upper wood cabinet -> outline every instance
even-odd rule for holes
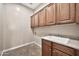
[[[76,23],[79,23],[79,3],[76,3]]]
[[[38,27],[38,21],[39,17],[38,19],[38,14],[39,13],[35,14],[32,16],[31,17],[31,27],[33,28],[34,27]]]
[[[56,13],[56,8],[54,3],[49,4],[46,8],[46,25],[56,24],[55,23],[55,18],[56,14],[55,11]]]
[[[69,23],[74,22],[75,18],[75,4],[71,3],[58,3],[57,6],[57,23]]]
[[[79,24],[79,11],[78,13],[79,9],[79,4],[71,3],[51,3],[49,4],[42,9],[38,12],[33,15],[32,17],[32,21],[31,24],[32,22],[31,26],[34,27],[38,27],[39,25],[39,27],[47,25],[59,24],[70,23],[75,23],[75,20],[77,24],[78,22]],[[76,18],[76,20],[74,19]],[[75,9],[75,7],[76,7],[76,8]],[[75,11],[76,11],[76,12],[75,13]],[[76,17],[75,17],[75,16],[76,16]]]
[[[38,27],[38,22],[39,18],[38,17],[38,13],[34,15],[35,19],[34,20],[34,26],[37,27]]]
[[[45,24],[45,9],[43,9],[39,11],[39,26],[44,26]]]
[[[34,26],[35,21],[33,20],[35,20],[34,16],[31,16],[31,26],[32,28],[36,26]]]

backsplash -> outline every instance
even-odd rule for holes
[[[48,26],[35,28],[34,31],[36,34],[36,35],[41,36],[45,36],[49,34],[53,34],[66,35],[77,37],[79,37],[79,24],[73,23],[71,24],[66,24],[60,25]]]

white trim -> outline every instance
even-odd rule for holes
[[[3,51],[0,51],[0,56],[2,52]]]
[[[37,46],[41,47],[41,45],[35,42],[34,42]]]
[[[2,50],[1,57],[3,55],[3,51]]]
[[[18,46],[7,49],[3,50],[2,54],[5,52],[16,49],[27,45],[34,43],[34,41],[32,42],[26,43]]]

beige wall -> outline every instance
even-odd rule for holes
[[[55,34],[66,35],[74,37],[79,37],[79,24],[78,24],[72,23],[74,24],[69,24],[57,25],[49,26],[36,28],[35,27],[34,32],[36,32],[36,35],[39,36],[44,36],[48,34]],[[39,44],[41,44],[41,40],[40,39],[36,39],[36,42]],[[36,36],[36,38],[37,38],[37,37]],[[39,38],[39,37],[38,36],[38,38]]]
[[[3,49],[3,43],[2,45],[3,41],[2,35],[3,33],[2,30],[3,32],[2,23],[2,8],[3,10],[2,6],[4,5],[0,4],[0,54]]]
[[[43,27],[35,28],[35,30],[33,31],[35,31],[37,35],[42,36],[49,34],[57,34],[66,35],[79,37],[79,24],[71,23],[73,24],[68,24],[56,25]]]
[[[35,39],[33,39],[33,35],[30,27],[30,21],[31,23],[30,19],[31,21],[30,16],[31,16],[33,12],[29,9],[23,6],[15,4],[5,4],[4,7],[5,7],[4,16],[5,14],[4,19],[4,49],[8,49],[14,47],[27,43],[31,42]]]

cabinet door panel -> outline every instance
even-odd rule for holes
[[[40,11],[39,14],[39,26],[44,26],[45,24],[45,9],[44,9]]]
[[[76,50],[76,55],[79,56],[79,50]]]
[[[47,40],[44,40],[43,38],[42,42],[47,45],[50,46],[51,46],[52,42]]]
[[[60,4],[59,8],[60,14],[60,21],[69,20],[69,4]]]
[[[79,3],[77,3],[76,6],[76,23],[79,23]]]
[[[54,49],[52,53],[52,56],[69,56],[69,55],[58,50]]]
[[[74,53],[74,49],[63,45],[55,43],[53,43],[53,48],[57,49],[64,52],[65,53],[66,53],[73,56],[75,52]]]
[[[33,15],[35,16],[35,21],[34,19],[35,27],[38,27],[38,14]]]
[[[76,13],[76,9],[74,8],[76,8],[76,4],[74,3],[70,3],[70,18],[71,22],[75,22]]]
[[[46,8],[46,25],[47,25],[55,24],[55,13],[56,15],[55,11],[56,11],[55,7],[56,9],[55,4],[49,4]]]
[[[59,3],[58,5],[57,3],[57,23],[69,23],[74,22],[75,14],[75,4],[64,3],[63,5],[63,3]]]
[[[51,46],[50,46],[51,45],[50,43],[52,43],[50,42],[50,43],[48,41],[46,42],[46,40],[42,40],[42,54],[43,56],[51,56]],[[50,44],[50,45],[49,44]]]
[[[44,56],[51,56],[51,47],[47,46],[48,45],[43,45],[42,54]]]

